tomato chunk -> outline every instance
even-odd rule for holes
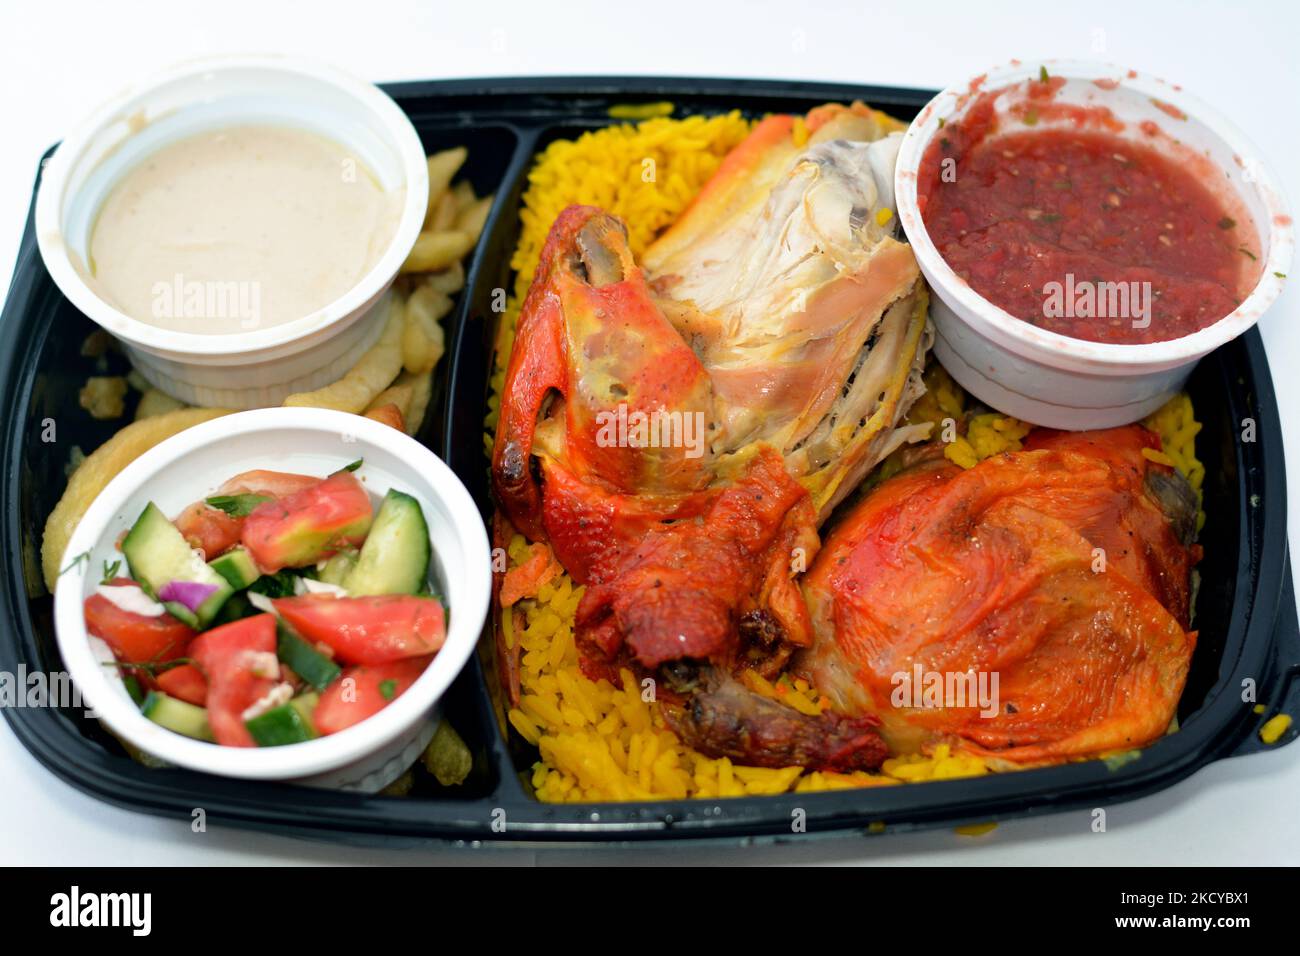
[[[435,598],[406,595],[384,595],[339,598],[321,593],[273,600],[275,609],[305,640],[327,644],[339,660],[349,664],[375,665],[434,653],[442,647],[446,637],[444,609]]]
[[[432,655],[401,660],[379,665],[350,667],[322,693],[313,715],[313,721],[319,733],[326,735],[339,732],[377,713],[403,693],[417,680],[432,659]]]
[[[192,664],[183,664],[160,673],[154,681],[159,689],[168,695],[198,706],[206,706],[208,684],[201,670]]]
[[[84,607],[88,631],[106,642],[120,661],[136,663],[153,663],[171,660],[181,656],[196,632],[168,613],[157,616],[149,616],[121,609],[107,598],[97,593],[86,599]],[[137,586],[132,580],[119,578],[110,582],[110,586]]]
[[[209,724],[217,743],[228,746],[252,747],[256,745],[245,725],[243,713],[272,689],[278,681],[279,667],[276,657],[276,621],[274,615],[268,613],[245,618],[200,634],[191,643],[189,653],[207,680],[208,690],[206,699]]]
[[[241,541],[242,519],[234,517],[203,502],[196,502],[188,507],[175,519],[174,523],[191,547],[202,550],[206,559],[210,560],[226,552]]]
[[[256,469],[236,475],[224,483],[217,491],[216,495],[254,494],[278,498],[285,497],[304,490],[320,483],[321,479],[315,476]]]
[[[286,567],[297,567],[315,563],[342,548],[357,546],[363,541],[373,519],[373,506],[366,490],[351,472],[342,471],[292,494],[260,505],[243,521],[242,542],[265,573],[274,573]]]

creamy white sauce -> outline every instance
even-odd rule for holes
[[[241,663],[256,677],[271,679],[278,679],[280,675],[280,664],[277,656],[274,652],[246,650],[242,654]]]
[[[339,144],[309,132],[288,127],[244,125],[194,135],[164,147],[130,170],[111,190],[99,212],[89,241],[89,282],[105,300],[133,318],[165,329],[214,334],[230,334],[267,328],[307,316],[343,296],[373,268],[394,237],[404,204],[404,189],[385,191],[357,157]]]
[[[342,586],[298,576],[295,580],[295,592],[303,594],[326,594],[341,598],[348,596],[348,591]]]
[[[273,687],[265,694],[242,712],[240,717],[245,721],[250,720],[274,708],[289,702],[293,696],[293,686],[288,683],[279,683]]]
[[[166,611],[166,607],[145,594],[140,587],[132,585],[99,585],[96,590],[98,594],[123,611],[150,617],[161,617]]]
[[[265,613],[271,613],[279,616],[272,602],[272,599],[258,592],[249,591],[245,592],[250,604],[256,609]]]

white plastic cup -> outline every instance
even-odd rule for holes
[[[118,474],[96,498],[70,539],[54,598],[56,636],[62,659],[86,706],[117,736],[165,763],[228,777],[291,782],[310,786],[376,792],[397,778],[416,760],[434,732],[439,700],[473,653],[486,618],[491,587],[490,555],[485,528],[472,498],[455,474],[427,448],[398,430],[363,417],[323,409],[271,408],[229,415],[194,426],[151,449]],[[109,647],[87,631],[83,604],[100,583],[105,565],[122,559],[115,543],[151,500],[168,516],[211,494],[224,480],[246,470],[260,468],[324,476],[359,458],[365,461],[356,474],[373,495],[395,488],[417,499],[429,525],[433,573],[446,600],[448,627],[445,644],[413,686],[377,714],[341,732],[298,744],[269,748],[235,748],[198,741],[173,732],[147,719],[128,695]]]
[[[935,354],[962,388],[997,410],[1035,424],[1074,430],[1112,427],[1136,421],[1156,410],[1180,389],[1200,358],[1251,328],[1279,295],[1295,249],[1294,227],[1279,186],[1245,138],[1230,123],[1173,84],[1113,65],[1050,60],[1014,62],[942,91],[920,112],[905,134],[896,166],[895,187],[900,220],[932,291],[931,316],[936,328]],[[1044,66],[1051,76],[1067,79],[1055,101],[1069,104],[1108,107],[1127,127],[1120,135],[1157,147],[1137,126],[1150,121],[1220,169],[1259,230],[1262,266],[1257,284],[1236,310],[1211,326],[1181,338],[1148,344],[1108,344],[1076,339],[1036,327],[991,304],[959,277],[939,254],[926,229],[917,202],[917,171],[928,147],[942,126],[958,121],[980,92],[1004,89],[1038,79]]]
[[[125,91],[101,107],[61,144],[43,171],[35,215],[36,238],[46,267],[63,294],[82,312],[120,340],[137,370],[154,386],[189,404],[240,409],[276,405],[293,392],[315,389],[341,377],[380,336],[387,312],[385,295],[418,237],[427,208],[428,182],[426,158],[419,136],[402,110],[381,90],[331,67],[308,61],[267,56],[231,56],[190,61]],[[96,295],[74,263],[86,261],[94,219],[112,187],[146,156],[175,141],[210,130],[250,123],[288,126],[310,131],[342,144],[364,162],[386,189],[405,188],[405,202],[395,234],[375,266],[346,294],[313,313],[276,326],[228,335],[165,330],[128,316]]]

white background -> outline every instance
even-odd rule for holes
[[[1065,57],[1103,59],[1139,68],[1182,84],[1238,123],[1280,177],[1293,203],[1300,194],[1300,69],[1296,66],[1300,5],[1290,0],[1269,3],[1035,2],[908,0],[899,3],[759,2],[730,6],[711,2],[440,2],[284,3],[238,0],[209,3],[0,2],[0,123],[0,291],[7,289],[39,157],[92,107],[117,89],[181,58],[223,52],[311,54],[374,81],[523,74],[660,74],[773,77],[938,88],[1011,58]],[[805,843],[784,848],[567,850],[356,850],[212,827],[197,835],[187,825],[120,811],[82,795],[45,772],[0,723],[0,862],[83,864],[363,863],[778,862],[982,864],[1016,863],[1103,864],[1300,863],[1300,744],[1272,753],[1217,763],[1157,796],[1109,808],[1107,833],[1092,833],[1087,811],[1003,824],[982,837],[961,837],[951,831]],[[1262,322],[1291,460],[1290,490],[1300,489],[1300,442],[1288,427],[1300,414],[1300,293],[1292,286]],[[1291,509],[1290,539],[1300,542],[1300,508]]]

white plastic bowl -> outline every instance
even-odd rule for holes
[[[936,330],[935,354],[962,387],[993,408],[1036,424],[1069,429],[1109,428],[1135,421],[1154,411],[1179,390],[1199,359],[1252,327],[1280,292],[1294,252],[1294,228],[1279,187],[1243,136],[1231,124],[1173,84],[1113,65],[1048,60],[1014,63],[944,90],[923,109],[905,134],[896,167],[895,186],[900,220],[932,291],[931,314]],[[1179,142],[1180,157],[1222,171],[1228,188],[1248,211],[1260,235],[1260,275],[1252,292],[1235,311],[1211,326],[1181,338],[1149,344],[1120,345],[1079,340],[1035,327],[985,300],[946,264],[928,235],[917,202],[917,172],[925,152],[941,126],[959,119],[980,92],[1016,87],[1000,98],[999,107],[1015,99],[1027,80],[1037,79],[1044,65],[1051,76],[1068,79],[1056,101],[1074,105],[1108,107],[1127,127],[1119,135],[1159,148],[1161,144],[1141,132],[1137,124],[1150,121]],[[1168,106],[1187,118],[1172,118]]]
[[[320,409],[274,408],[233,414],[195,426],[154,447],[122,471],[93,502],[69,543],[54,600],[57,641],[64,663],[88,706],[117,736],[169,764],[229,777],[287,781],[306,785],[374,792],[390,783],[414,762],[433,734],[436,704],[473,652],[487,614],[491,582],[488,542],[478,510],[464,486],[447,466],[419,442],[388,426],[356,415]],[[448,633],[444,646],[415,684],[378,714],[342,732],[300,744],[264,749],[231,748],[194,740],[172,732],[144,717],[127,693],[107,645],[87,632],[82,604],[101,581],[104,565],[122,558],[115,542],[151,500],[171,517],[243,470],[261,468],[325,476],[359,457],[365,460],[357,475],[375,496],[395,487],[417,498],[426,515],[434,557],[432,570],[448,603]]]
[[[401,109],[377,87],[315,62],[264,56],[232,56],[187,62],[112,98],[63,141],[44,169],[35,215],[37,238],[44,264],[63,293],[82,312],[122,341],[136,368],[151,384],[190,404],[244,409],[279,404],[289,393],[318,388],[340,377],[382,332],[386,292],[418,236],[426,210],[428,190],[427,164],[419,136]],[[177,140],[209,130],[250,123],[290,126],[323,135],[348,148],[366,164],[386,189],[405,188],[405,204],[394,237],[374,268],[346,294],[318,311],[281,325],[233,334],[207,334],[163,329],[130,317],[104,301],[87,285],[75,263],[85,262],[92,228],[101,204],[122,176],[148,155]]]

